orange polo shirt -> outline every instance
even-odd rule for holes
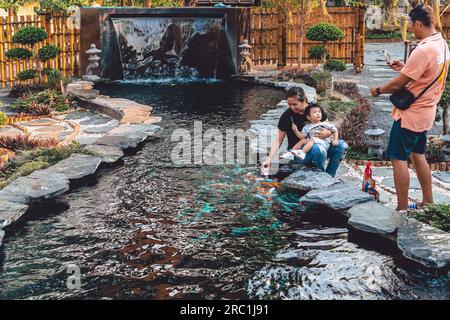
[[[406,110],[399,110],[394,106],[392,112],[392,116],[395,121],[401,119],[401,127],[416,132],[422,132],[430,130],[433,126],[436,114],[436,109],[445,88],[445,82],[448,70],[450,58],[450,54],[447,44],[443,39],[441,32],[423,39],[412,52],[405,65],[400,72],[412,79],[405,87],[417,97],[423,89],[436,79],[445,63],[445,68],[442,74],[436,82],[419,98]],[[444,50],[447,50],[446,57],[446,62],[444,62]]]

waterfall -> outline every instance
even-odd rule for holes
[[[224,23],[222,18],[156,17],[113,17],[112,21],[119,50],[123,73],[123,79],[159,78],[164,77],[215,77],[220,63],[220,49]]]

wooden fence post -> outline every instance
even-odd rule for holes
[[[353,8],[356,16],[358,20],[358,28],[356,29],[355,40],[356,42],[354,54],[353,61],[354,68],[357,73],[360,73],[364,63],[364,55],[365,21],[365,10],[362,8]]]
[[[286,27],[286,23],[284,15],[279,11],[281,10],[277,10],[278,20],[278,59],[277,64],[278,68],[286,66],[287,60],[287,44],[286,35],[287,31]]]

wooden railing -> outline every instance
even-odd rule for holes
[[[26,26],[34,26],[43,28],[48,34],[46,41],[36,44],[36,50],[47,44],[52,44],[59,47],[62,51],[57,58],[51,60],[41,64],[41,68],[52,68],[59,69],[64,77],[76,77],[80,75],[79,66],[79,31],[73,28],[68,24],[70,20],[63,16],[56,16],[52,17],[34,15],[16,16],[0,17],[0,81],[1,87],[11,86],[17,84],[33,83],[34,80],[21,81],[17,79],[18,72],[28,69],[34,69],[32,59],[26,60],[10,60],[6,58],[5,53],[11,48],[21,46],[12,43],[12,36],[20,29]]]
[[[252,60],[255,65],[276,65],[280,66],[297,64],[299,56],[299,35],[301,12],[297,11],[292,12],[292,18],[289,22],[277,9],[269,8],[249,8],[244,10],[241,19],[241,31],[240,40],[248,39],[252,49]],[[327,22],[333,23],[343,30],[346,37],[342,40],[327,44],[326,46],[332,57],[359,67],[364,63],[364,9],[352,7],[331,7],[327,8],[331,18]],[[320,43],[307,40],[304,35],[302,49],[302,63],[315,63],[319,61],[307,58],[310,47]],[[309,27],[318,22],[325,21],[319,9],[313,9],[305,23],[304,34]]]

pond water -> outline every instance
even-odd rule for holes
[[[36,208],[25,222],[8,231],[0,252],[0,299],[98,298],[113,299],[177,299],[181,298],[208,299],[266,298],[271,299],[448,299],[450,295],[446,276],[434,274],[404,265],[394,255],[349,241],[345,224],[328,218],[317,221],[312,214],[302,214],[295,195],[278,191],[276,181],[260,179],[254,165],[175,165],[169,156],[175,144],[170,138],[173,130],[183,128],[192,131],[194,120],[202,121],[203,129],[248,128],[250,120],[255,119],[283,99],[283,91],[261,87],[244,86],[234,83],[207,80],[199,81],[122,82],[101,88],[103,94],[131,99],[154,106],[156,114],[164,117],[161,125],[164,129],[159,138],[145,144],[137,153],[124,157],[124,164],[102,169],[97,178],[60,197],[57,201]],[[81,271],[81,290],[68,290],[66,284],[68,262],[77,265]]]

